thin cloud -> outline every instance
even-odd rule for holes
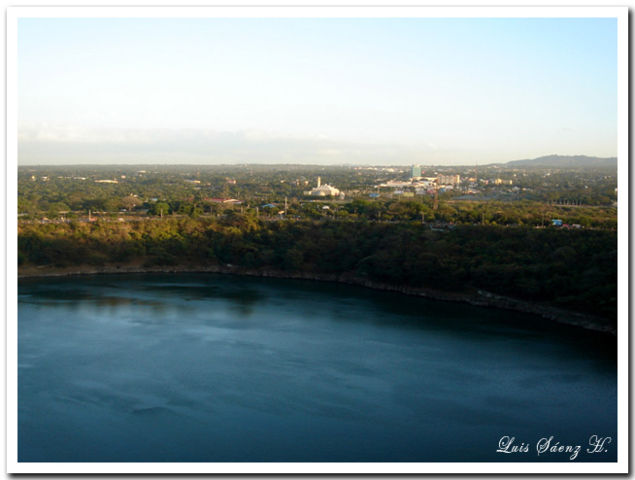
[[[423,144],[421,148],[406,147],[398,145],[364,145],[334,140],[322,135],[308,137],[292,136],[254,130],[226,132],[198,129],[95,129],[66,126],[61,127],[23,126],[19,133],[19,164],[66,163],[84,163],[88,162],[107,163],[266,163],[273,162],[358,163],[375,162],[386,163],[423,162],[431,150]]]

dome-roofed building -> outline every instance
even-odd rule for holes
[[[317,186],[311,190],[305,192],[305,195],[312,196],[321,197],[336,196],[340,195],[340,190],[334,187],[327,184],[322,185],[320,176],[317,179]]]

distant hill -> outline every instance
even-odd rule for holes
[[[536,167],[559,168],[617,168],[617,157],[611,157],[606,158],[602,157],[594,157],[582,155],[565,156],[557,155],[550,155],[532,159],[517,160],[507,162],[505,166],[512,167]]]

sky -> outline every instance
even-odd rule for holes
[[[596,18],[465,18],[437,19],[431,18],[213,19],[21,18],[18,24],[18,98],[19,164],[218,163],[411,164],[482,164],[555,154],[568,155],[617,156],[617,20]]]

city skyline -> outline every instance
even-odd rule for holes
[[[202,164],[210,163],[414,164],[461,165],[494,163],[553,154],[610,157],[617,155],[617,21],[610,18],[318,18],[201,18],[195,19],[21,18],[18,25],[19,165],[147,163]]]

